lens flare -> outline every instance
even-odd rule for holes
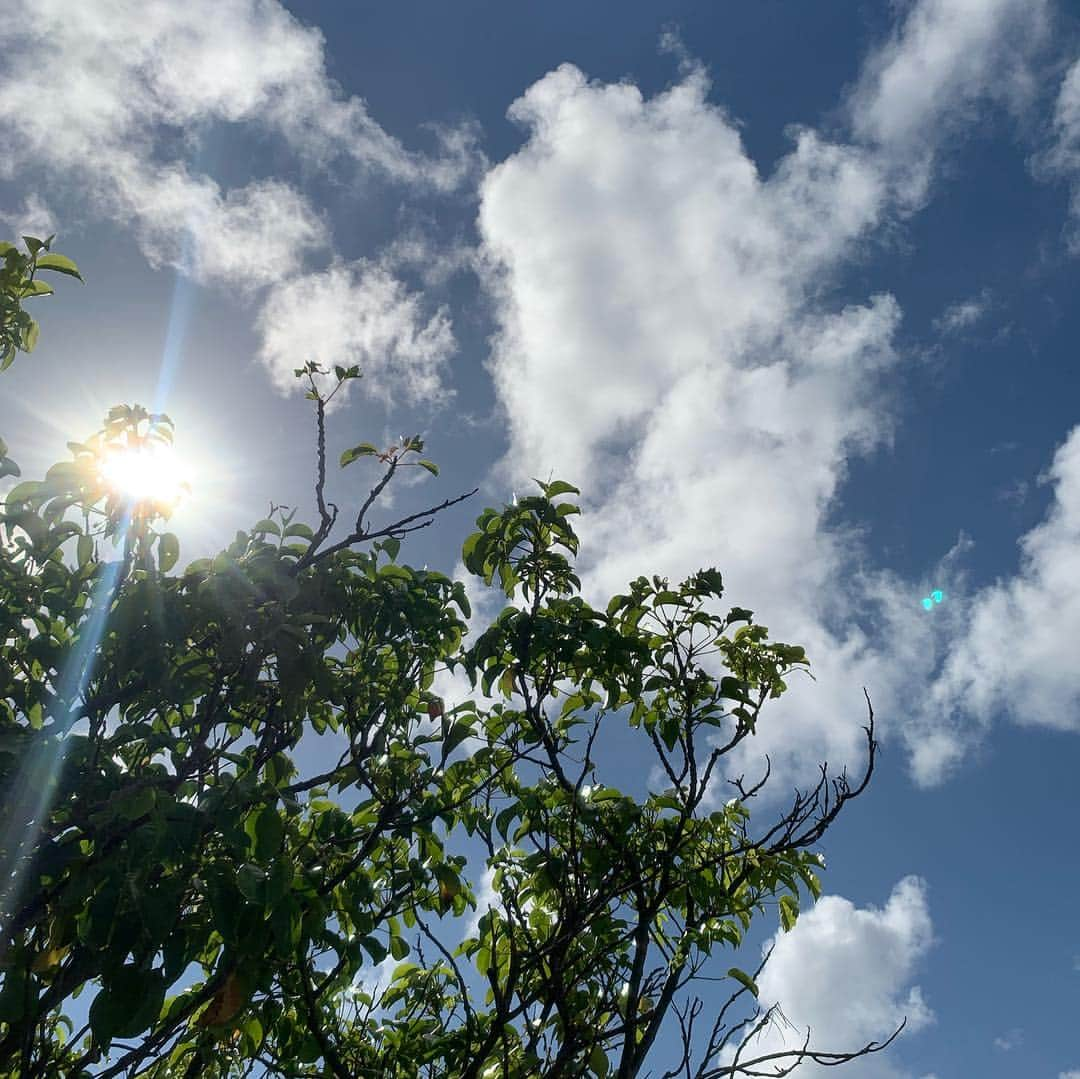
[[[102,476],[108,486],[124,499],[139,502],[151,500],[159,504],[175,506],[189,489],[183,470],[172,446],[164,443],[144,443],[136,446],[126,446],[109,449],[101,465]]]
[[[936,605],[941,603],[945,597],[945,593],[939,589],[935,589],[927,596],[921,599],[921,603],[924,608],[929,611]]]

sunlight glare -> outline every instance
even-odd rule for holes
[[[189,489],[186,479],[174,449],[169,445],[161,443],[144,443],[137,446],[111,448],[101,465],[102,476],[109,487],[123,497],[137,501],[151,500],[175,506]]]

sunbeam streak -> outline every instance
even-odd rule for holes
[[[39,847],[45,820],[50,810],[67,754],[69,732],[81,717],[81,700],[93,674],[97,654],[105,629],[109,612],[123,579],[124,560],[103,564],[103,572],[95,587],[90,612],[83,624],[59,685],[57,714],[60,718],[35,741],[16,777],[6,800],[3,826],[0,830],[0,960],[5,955],[14,927],[10,924],[14,911],[19,909],[18,899],[21,886],[33,858]],[[125,519],[118,534],[125,539],[130,521]]]
[[[17,929],[12,920],[20,908],[20,893],[34,858],[48,838],[44,831],[71,744],[68,736],[81,717],[83,697],[93,677],[99,648],[105,633],[110,611],[130,567],[130,539],[134,513],[140,505],[175,507],[189,487],[172,445],[147,438],[132,446],[117,445],[105,454],[100,467],[103,479],[128,507],[113,539],[125,556],[105,565],[93,591],[90,611],[80,629],[76,644],[60,677],[54,724],[33,741],[8,791],[0,831],[0,961]],[[195,299],[193,221],[186,231],[174,285],[154,402],[154,412],[163,414],[180,366]]]

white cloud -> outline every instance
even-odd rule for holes
[[[747,1048],[743,1059],[801,1047],[809,1027],[812,1047],[831,1052],[853,1051],[873,1041],[884,1041],[906,1017],[905,1038],[932,1023],[935,1018],[918,985],[911,984],[918,965],[934,941],[924,882],[913,876],[899,881],[884,908],[859,908],[841,896],[826,896],[800,917],[794,929],[773,939],[774,950],[758,982],[762,1008],[778,1004],[789,1023],[778,1020]],[[894,1055],[887,1050],[841,1068],[855,1079],[898,1079],[905,1074],[894,1061]],[[834,1068],[805,1063],[796,1070],[800,1078],[834,1074]]]
[[[876,218],[880,198],[877,180],[858,152],[826,144],[807,131],[772,180],[763,183],[727,116],[704,100],[708,85],[698,73],[649,102],[632,85],[590,85],[580,71],[566,64],[534,85],[510,112],[532,133],[526,147],[491,172],[484,185],[480,224],[489,251],[506,273],[501,279],[504,330],[493,372],[511,422],[511,460],[556,470],[592,471],[605,449],[634,442],[642,421],[686,371],[722,379],[734,353],[750,363],[752,346],[771,349],[811,282],[838,249],[856,237]]]
[[[1071,225],[1069,239],[1074,253],[1080,251],[1080,58],[1066,72],[1059,91],[1054,114],[1054,143],[1047,153],[1037,160],[1035,167],[1052,175],[1060,175],[1071,181],[1072,193],[1070,207]]]
[[[1024,1042],[1024,1033],[1022,1029],[1018,1028],[1011,1028],[1004,1035],[998,1036],[993,1039],[994,1048],[1002,1052],[1009,1052],[1022,1046]]]
[[[146,171],[132,161],[130,170],[117,168],[112,178],[117,184],[107,197],[116,217],[129,219],[151,264],[172,263],[200,281],[224,281],[242,289],[256,288],[279,281],[300,269],[308,252],[327,245],[330,240],[324,224],[305,198],[290,186],[273,180],[259,181],[224,193],[209,177],[192,177],[183,166]]]
[[[1074,659],[1074,643],[1080,633],[1080,428],[1075,428],[1056,453],[1047,477],[1054,483],[1054,499],[1045,520],[1021,539],[1021,565],[1017,574],[985,588],[972,599],[965,614],[965,631],[959,634],[932,689],[928,710],[946,718],[966,738],[988,726],[995,715],[1004,711],[1014,722],[1080,732],[1080,677]]]
[[[112,0],[108,3],[70,5],[61,0],[44,0],[6,12],[0,35],[9,67],[0,96],[0,114],[12,137],[9,152],[39,161],[107,168],[111,152],[136,145],[146,159],[192,137],[200,123],[255,124],[278,134],[317,164],[344,157],[402,180],[446,187],[457,183],[476,164],[465,132],[446,132],[441,142],[450,155],[430,158],[409,152],[374,121],[360,98],[345,96],[327,74],[322,32],[295,19],[278,0]]]
[[[1080,1079],[1080,1069],[1075,1069],[1071,1070],[1059,1072],[1058,1079]]]
[[[399,396],[409,401],[435,400],[448,394],[442,383],[442,370],[456,346],[447,312],[441,308],[429,314],[421,297],[379,265],[362,261],[350,264],[336,263],[324,272],[304,274],[272,288],[256,324],[262,340],[260,355],[276,384],[286,391],[296,383],[292,370],[310,360],[326,366],[359,364],[364,375],[365,392],[389,399]]]
[[[388,955],[376,965],[363,965],[357,972],[352,984],[352,992],[361,992],[371,996],[376,1004],[390,987],[394,971],[400,962],[391,955]]]
[[[586,588],[600,598],[644,571],[679,577],[704,565],[721,568],[731,601],[752,606],[776,638],[806,645],[818,682],[779,701],[752,746],[805,778],[812,761],[855,762],[861,750],[862,685],[872,690],[882,728],[905,738],[919,779],[938,780],[964,752],[959,738],[921,723],[909,687],[931,676],[951,611],[929,622],[919,604],[920,586],[865,569],[858,533],[831,528],[828,521],[850,458],[889,441],[893,428],[883,384],[897,360],[891,345],[901,314],[894,298],[881,294],[841,308],[821,301],[829,285],[908,201],[893,176],[906,124],[931,136],[972,110],[979,87],[989,87],[1019,10],[1016,3],[973,4],[924,0],[912,8],[902,32],[873,58],[854,96],[860,143],[838,144],[806,128],[793,134],[793,147],[768,176],[759,173],[728,116],[710,101],[704,72],[686,65],[681,82],[649,100],[632,84],[600,85],[566,64],[534,84],[510,111],[529,136],[521,150],[492,170],[483,183],[480,222],[501,329],[490,367],[511,431],[504,471],[514,483],[530,475],[563,477],[583,485],[587,512],[581,523]],[[904,72],[924,66],[938,95],[901,114]],[[929,49],[927,34],[940,23],[951,35],[946,52]],[[960,81],[938,70],[959,48],[963,53]]]
[[[1050,9],[1048,0],[918,0],[887,42],[870,57],[849,102],[856,137],[879,148],[894,172],[903,201],[916,205],[925,198],[933,156],[947,134],[973,119],[988,98],[1016,106],[1030,98],[1033,80],[1028,60],[1046,35]]]
[[[949,335],[959,333],[970,328],[983,319],[990,309],[990,295],[984,292],[979,295],[948,305],[934,321],[934,328],[941,334]]]
[[[5,211],[0,209],[0,221],[8,228],[10,237],[14,240],[24,235],[29,235],[44,239],[56,231],[55,217],[40,195],[32,193],[25,197],[21,207]]]
[[[494,884],[496,868],[490,865],[484,869],[479,882],[474,889],[476,908],[470,915],[462,935],[462,939],[474,936],[478,933],[480,919],[490,911],[497,910],[504,913],[504,906],[501,895],[496,891]]]
[[[61,0],[45,0],[31,5],[7,5],[0,26],[6,69],[0,88],[0,128],[6,148],[0,172],[10,177],[28,170],[46,175],[46,186],[132,229],[151,263],[175,265],[197,279],[249,289],[284,280],[301,269],[310,253],[331,245],[327,223],[296,187],[279,179],[257,179],[227,190],[199,168],[224,128],[267,135],[291,150],[305,169],[355,165],[407,184],[448,189],[463,181],[479,164],[469,129],[440,132],[437,151],[432,157],[410,151],[373,121],[361,98],[345,96],[327,74],[322,33],[297,21],[278,0],[122,0],[72,5]]]

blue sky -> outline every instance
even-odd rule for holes
[[[1075,347],[1080,332],[1080,24],[1075,7],[1046,0],[912,0],[902,3],[335,3],[0,0],[0,221],[6,233],[55,231],[88,280],[39,305],[43,344],[4,376],[0,428],[27,476],[44,469],[121,399],[164,406],[192,463],[195,495],[177,517],[187,556],[198,557],[280,501],[312,511],[310,416],[286,374],[308,358],[361,365],[366,377],[330,421],[336,445],[421,430],[444,473],[397,496],[410,508],[479,484],[484,500],[504,500],[532,475],[565,477],[584,487],[584,587],[598,599],[639,573],[721,568],[732,602],[752,607],[778,638],[805,644],[817,674],[779,701],[749,756],[771,753],[782,785],[806,781],[820,760],[857,763],[864,684],[874,699],[885,751],[876,785],[828,837],[827,899],[783,941],[769,985],[791,1016],[834,1044],[866,1040],[907,1014],[910,1029],[891,1055],[849,1068],[853,1077],[1074,1077],[1080,1058],[1073,1022],[1080,996],[1076,769],[1080,761],[1080,439]],[[407,557],[452,571],[477,503],[416,538]],[[919,599],[938,586],[947,599],[928,613]]]

